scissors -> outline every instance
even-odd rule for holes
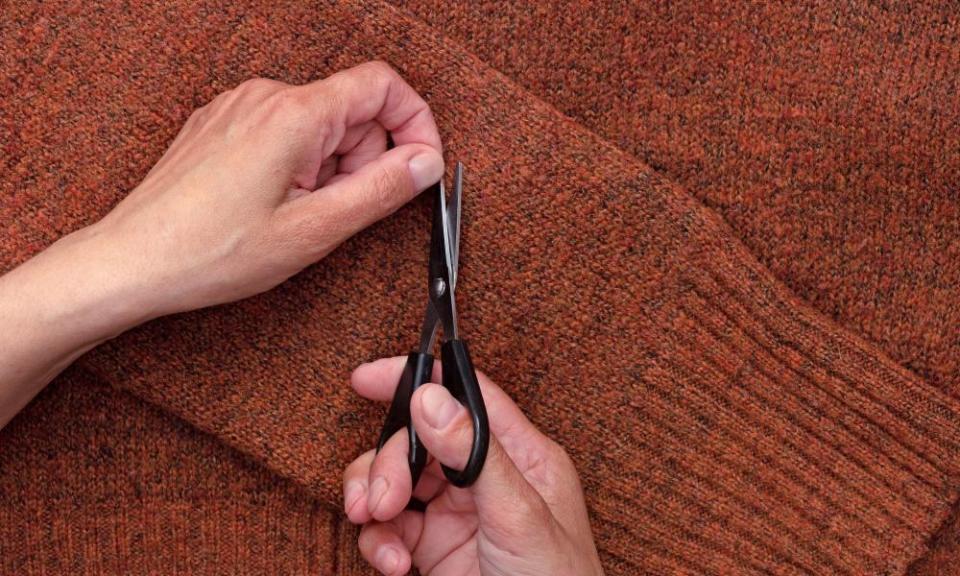
[[[432,354],[436,342],[438,329],[442,324],[441,353],[443,385],[467,410],[471,417],[474,435],[471,450],[466,466],[460,471],[442,465],[443,473],[454,486],[463,487],[473,484],[481,472],[488,451],[489,433],[487,413],[473,365],[465,342],[459,338],[454,293],[456,282],[459,253],[463,166],[459,161],[455,169],[453,193],[450,202],[446,203],[446,193],[442,180],[430,190],[435,196],[433,211],[427,285],[429,295],[421,331],[419,349],[408,356],[378,442],[378,452],[399,429],[407,428],[409,446],[408,459],[414,488],[427,462],[428,452],[418,437],[411,420],[410,401],[417,388],[430,381],[434,358]]]

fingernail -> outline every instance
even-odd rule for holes
[[[346,513],[349,515],[357,504],[362,500],[365,491],[362,483],[358,482],[350,482],[345,490],[345,495],[344,500]]]
[[[424,417],[428,424],[435,429],[440,430],[444,429],[453,419],[456,415],[459,408],[457,401],[443,388],[437,385],[428,387],[423,393],[422,398],[422,404],[424,411]]]
[[[388,480],[382,476],[378,476],[371,485],[368,497],[368,508],[371,514],[375,512],[380,502],[388,490],[389,484]]]
[[[379,570],[385,574],[393,574],[398,567],[400,561],[400,557],[397,551],[390,547],[384,547],[377,553],[377,563]]]
[[[408,167],[415,186],[418,192],[423,190],[437,182],[442,178],[444,171],[444,167],[443,160],[440,154],[436,152],[422,152],[409,160]]]

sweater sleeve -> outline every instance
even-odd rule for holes
[[[347,4],[291,3],[288,9],[250,8],[242,26],[231,27],[230,55],[215,67],[185,67],[196,85],[225,85],[257,73],[298,82],[375,57],[388,60],[428,98],[444,134],[448,157],[465,161],[464,231],[458,292],[462,329],[478,364],[511,393],[531,417],[570,451],[582,476],[607,573],[820,574],[898,573],[923,550],[924,542],[945,518],[956,495],[960,415],[957,404],[794,297],[747,252],[720,219],[656,172],[578,125],[398,10],[370,0]],[[341,471],[348,461],[373,446],[384,411],[353,396],[346,382],[350,368],[374,357],[406,353],[415,344],[422,305],[428,204],[417,201],[278,289],[241,303],[155,321],[94,351],[83,362],[101,376],[206,431],[337,507]],[[157,34],[136,37],[155,65],[118,61],[104,72],[98,59],[76,55],[80,72],[129,78],[117,90],[87,96],[103,100],[93,119],[122,135],[137,119],[120,114],[124,102],[153,102],[178,88],[163,71],[178,67],[177,51],[190,51],[189,45],[150,46],[164,38],[184,38],[190,23],[156,19]],[[67,156],[65,172],[94,181],[121,176],[128,166],[98,165]],[[113,143],[112,158],[143,159],[142,144],[132,138]],[[165,142],[155,137],[149,143],[158,157]],[[176,122],[163,120],[163,129],[175,134]],[[85,33],[110,34],[109,25]]]

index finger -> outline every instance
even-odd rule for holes
[[[544,446],[548,439],[532,423],[508,395],[482,372],[476,371],[477,377],[483,399],[488,413],[490,429],[507,452],[513,457],[519,453],[521,447],[526,447],[521,452],[528,452],[531,445],[536,446]],[[387,402],[392,399],[406,361],[405,356],[380,359],[357,367],[351,375],[351,385],[360,395],[373,400]],[[441,372],[440,363],[435,361],[431,378],[432,382],[441,383]]]
[[[323,120],[341,135],[349,127],[375,120],[388,131],[397,146],[412,143],[426,144],[442,152],[440,135],[428,103],[392,68],[382,61],[372,61],[337,73],[327,78],[299,87],[313,105],[309,108],[323,112]]]
[[[396,388],[399,382],[401,374],[406,364],[407,356],[398,356],[385,358],[362,364],[353,371],[350,378],[351,384],[355,391],[367,399],[384,402],[392,400]],[[440,382],[442,370],[439,361],[435,360],[431,373],[430,382]]]

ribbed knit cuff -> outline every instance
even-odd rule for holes
[[[338,531],[336,576],[375,576],[379,572],[362,558],[358,547],[359,527],[352,525],[347,519],[343,518]]]
[[[540,402],[536,420],[553,424],[553,435],[564,439],[585,477],[604,563],[615,573],[898,574],[925,549],[925,542],[946,516],[956,496],[960,414],[955,403],[794,299],[731,241],[718,235],[677,271],[676,283],[666,282],[654,306],[642,308],[639,315],[614,316],[598,333],[591,334],[591,365],[609,366],[587,380],[558,383]],[[623,343],[627,325],[647,325],[641,342]],[[591,302],[604,310],[607,302]]]
[[[114,389],[75,366],[63,373],[0,433],[0,575],[56,575],[237,574],[332,575],[335,571],[340,512],[319,506],[297,488],[179,420],[152,408],[128,393]]]
[[[290,508],[268,500],[254,504],[233,500],[228,494],[218,499],[174,501],[153,498],[108,500],[98,504],[89,502],[58,502],[50,499],[26,500],[19,509],[0,505],[0,536],[4,553],[0,560],[0,568],[6,574],[292,574],[300,575],[334,574],[335,560],[334,522],[325,520],[333,511],[291,513]]]

